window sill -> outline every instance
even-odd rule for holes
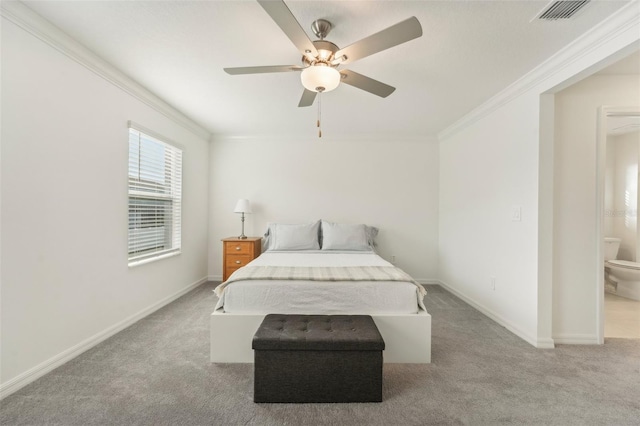
[[[153,262],[167,258],[176,256],[181,254],[181,251],[175,251],[173,252],[167,253],[152,257],[139,260],[134,260],[129,262],[128,264],[129,268],[140,266],[149,263]]]

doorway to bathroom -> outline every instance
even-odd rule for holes
[[[601,246],[604,262],[604,272],[600,278],[599,299],[602,338],[629,338],[640,339],[640,228],[638,221],[639,191],[638,192],[640,152],[640,110],[636,108],[622,107],[602,107],[599,112],[598,152],[599,156],[599,187],[603,192],[601,198]]]

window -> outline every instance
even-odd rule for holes
[[[180,253],[181,243],[181,204],[182,150],[147,134],[151,132],[140,130],[130,122],[129,135],[128,195],[128,257],[130,266],[147,261]]]

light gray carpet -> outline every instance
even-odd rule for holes
[[[208,319],[216,300],[212,283],[207,283],[0,402],[0,424],[119,425],[339,425],[510,424],[609,425],[640,424],[640,340],[608,339],[604,346],[561,346],[551,350],[535,349],[460,300],[437,286],[428,286],[427,307],[433,318],[432,365],[384,365],[384,402],[361,404],[256,404],[252,402],[252,364],[211,365],[208,360],[209,348]]]

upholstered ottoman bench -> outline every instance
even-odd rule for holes
[[[382,402],[382,377],[383,361],[382,354],[385,344],[372,318],[366,315],[295,315],[271,314],[266,316],[253,339],[254,358],[254,402],[300,403],[321,402]]]

